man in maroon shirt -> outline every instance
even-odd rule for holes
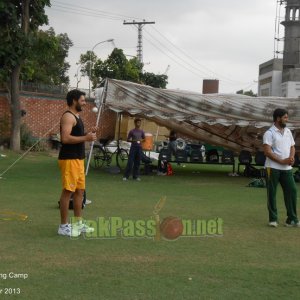
[[[135,119],[134,121],[135,125],[135,129],[130,130],[126,141],[131,142],[131,146],[127,165],[124,175],[123,180],[126,181],[128,180],[132,170],[133,174],[133,179],[139,181],[140,181],[139,172],[140,162],[141,158],[142,150],[141,142],[145,139],[145,135],[143,130],[140,129],[141,125],[141,119]]]

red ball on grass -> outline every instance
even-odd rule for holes
[[[169,239],[167,240],[172,240],[176,239],[182,234],[183,230],[183,225],[181,219],[173,216],[169,216],[169,217],[164,218],[160,225],[160,231],[164,238]]]

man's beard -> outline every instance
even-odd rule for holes
[[[77,112],[81,112],[82,110],[82,109],[79,103],[77,103],[75,107],[75,108]]]
[[[279,125],[283,130],[286,126],[286,124],[281,122]]]

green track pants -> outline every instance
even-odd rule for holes
[[[297,188],[293,176],[293,170],[280,170],[269,168],[267,168],[267,196],[268,200],[267,204],[269,213],[269,222],[278,221],[277,207],[276,202],[276,193],[278,184],[279,182],[281,186],[283,191],[285,205],[287,213],[287,218],[286,222],[290,223],[291,221],[298,222],[296,207],[297,201]]]

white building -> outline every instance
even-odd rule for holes
[[[282,59],[275,58],[259,65],[259,77],[258,92],[258,96],[279,96],[280,98],[282,91],[281,92],[282,75],[282,70],[283,66]]]

